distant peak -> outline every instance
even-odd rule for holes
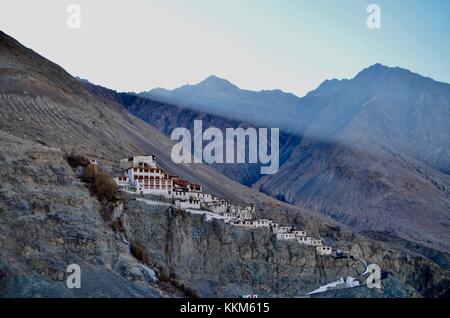
[[[209,81],[228,82],[228,81],[215,75],[211,75],[207,77],[204,81]]]
[[[232,88],[234,89],[239,88],[233,84],[229,81],[225,79],[219,77],[215,75],[211,75],[197,85],[202,86],[206,86],[209,88],[223,89]]]
[[[389,69],[389,67],[384,65],[380,63],[376,63],[372,65],[367,68],[368,69]]]
[[[406,69],[398,67],[391,67],[383,65],[379,63],[370,66],[364,69],[357,74],[354,78],[355,80],[370,81],[378,80],[381,81],[385,81],[390,78],[398,78],[406,76],[410,76],[414,74],[410,71]]]
[[[206,81],[210,80],[211,81],[218,80],[220,81],[225,79],[219,77],[215,75],[211,75],[209,76],[204,80]]]
[[[360,72],[358,73],[356,77],[359,77],[367,75],[374,76],[386,74],[403,73],[412,73],[412,72],[406,69],[398,67],[391,67],[383,65],[379,63],[370,66],[364,69]]]
[[[369,73],[371,74],[380,73],[390,70],[391,68],[387,66],[383,65],[379,63],[376,63],[360,71],[357,76],[362,74]]]

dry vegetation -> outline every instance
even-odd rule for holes
[[[168,283],[182,291],[186,297],[191,298],[198,298],[200,297],[196,291],[177,279],[172,272],[170,275],[167,268],[163,266],[154,263],[151,257],[148,253],[144,245],[137,240],[133,240],[130,245],[131,245],[130,250],[132,255],[137,259],[143,263],[153,268],[157,268],[157,273],[159,281]]]
[[[83,167],[84,171],[82,178],[88,185],[92,196],[95,196],[101,205],[101,213],[105,221],[110,221],[114,211],[121,199],[121,195],[111,174],[103,171],[101,169],[98,165],[91,164],[89,159],[81,155],[70,154],[67,158],[69,165],[73,168]],[[115,224],[115,228],[120,229],[123,227],[119,224]]]
[[[75,168],[80,166],[85,168],[86,167],[90,164],[90,161],[85,157],[81,155],[72,154],[67,157],[67,160],[69,164],[72,168]]]

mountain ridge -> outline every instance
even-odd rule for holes
[[[320,86],[292,104],[279,106],[277,112],[289,107],[288,116],[297,129],[287,125],[289,134],[298,135],[297,144],[290,144],[289,157],[283,163],[278,174],[261,177],[252,186],[264,193],[292,204],[314,209],[361,230],[370,230],[386,231],[429,246],[433,246],[448,251],[450,246],[446,224],[449,224],[450,198],[448,192],[450,185],[450,133],[448,125],[450,121],[450,85],[436,81],[402,68],[375,64],[362,70],[351,79],[324,81]],[[270,112],[271,107],[264,106],[266,122],[255,116],[238,116],[247,104],[230,105],[234,99],[227,95],[220,106],[228,112],[217,115],[232,118],[240,118],[254,124],[275,126],[280,123],[266,120],[277,115]],[[205,98],[201,111],[216,114],[215,104],[209,107],[209,96],[192,94],[193,100]],[[180,107],[197,110],[191,103],[180,103]],[[415,227],[406,226],[408,217],[417,222]],[[347,189],[339,198],[334,194],[338,188]],[[427,224],[426,229],[420,230],[420,223]],[[392,208],[400,211],[386,215]],[[260,106],[253,103],[254,110]],[[307,170],[314,169],[315,175]],[[429,233],[422,236],[421,231]]]

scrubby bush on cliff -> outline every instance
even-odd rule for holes
[[[126,235],[125,231],[125,227],[122,218],[117,218],[115,219],[114,219],[111,225],[111,226],[115,232],[124,233],[124,235]]]
[[[92,185],[92,190],[94,194],[95,194],[99,201],[116,202],[120,200],[119,194],[119,190],[118,192],[117,186],[113,178],[110,174],[103,172],[97,172],[94,176],[94,181]]]
[[[85,181],[90,183],[94,183],[95,181],[96,174],[98,173],[98,166],[93,164],[89,164],[85,169],[84,172],[84,176],[83,176]]]
[[[79,166],[83,167],[87,167],[90,163],[89,159],[82,155],[81,155],[72,154],[67,157],[67,161],[69,165],[73,168],[79,167]]]
[[[145,246],[141,243],[139,241],[133,240],[130,245],[130,251],[133,256],[140,261],[147,265],[153,265],[151,259],[146,250]]]
[[[195,290],[183,283],[175,279],[173,279],[170,281],[172,285],[173,285],[179,289],[189,298],[200,298],[200,295]]]
[[[98,171],[91,176],[87,176],[86,179],[91,179],[90,186],[91,194],[95,196],[102,206],[100,211],[102,216],[105,221],[110,222],[112,219],[114,213],[114,209],[118,206],[118,203],[121,199],[120,193],[115,182],[113,178],[109,173]],[[85,171],[89,171],[88,169]]]
[[[101,205],[101,214],[105,221],[110,221],[115,209],[118,205],[118,203],[121,199],[120,193],[113,178],[109,173],[102,171],[98,165],[91,163],[89,159],[81,155],[72,154],[67,157],[68,164],[74,168],[83,167],[82,180],[88,183],[91,195],[95,196]],[[121,228],[118,224],[116,228]]]
[[[177,278],[173,273],[169,274],[167,268],[154,263],[151,258],[147,251],[146,247],[140,242],[136,240],[133,240],[130,245],[130,251],[133,256],[138,260],[147,265],[157,269],[158,277],[159,281],[168,283],[182,291],[188,298],[200,298],[199,294],[193,289],[188,286],[179,280]]]

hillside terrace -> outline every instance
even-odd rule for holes
[[[204,216],[206,221],[217,219],[234,226],[250,229],[265,228],[269,229],[278,241],[293,241],[303,245],[314,247],[318,255],[332,255],[337,256],[338,251],[333,251],[331,247],[324,245],[322,240],[307,236],[306,231],[288,226],[282,226],[267,219],[256,219],[256,209],[254,205],[244,206],[233,204],[218,196],[204,192],[202,186],[188,181],[167,173],[157,165],[156,156],[136,156],[123,159],[119,163],[123,174],[114,178],[118,188],[124,192],[135,195],[135,199],[150,205],[160,205],[171,206],[178,209],[183,209],[192,214],[200,214]],[[345,257],[345,253],[340,250],[339,257]]]

